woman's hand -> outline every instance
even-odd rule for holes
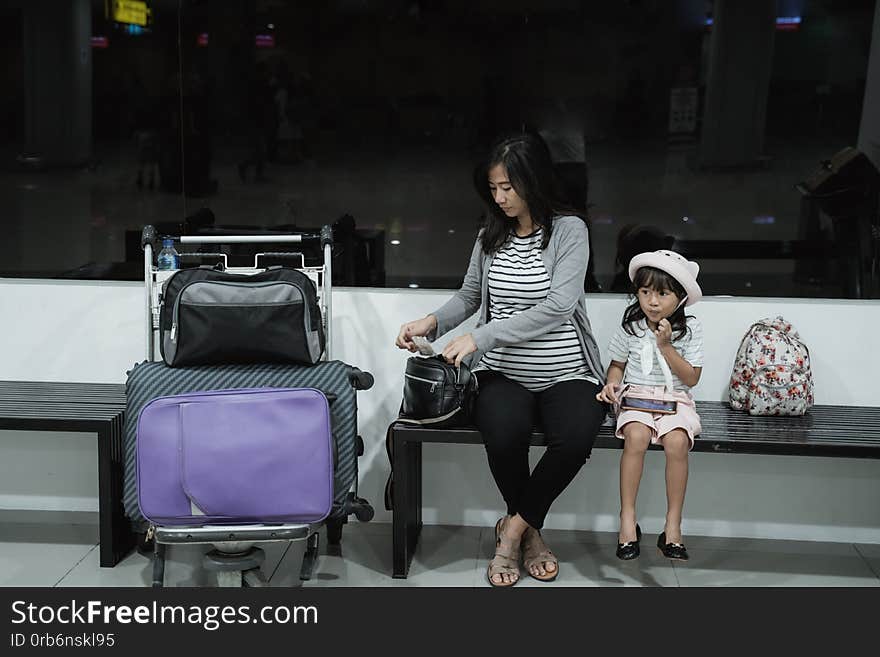
[[[607,403],[618,403],[617,390],[620,384],[614,383],[606,383],[600,392],[596,396],[596,400]]]
[[[429,315],[424,318],[405,323],[401,327],[395,343],[398,348],[405,349],[415,353],[418,349],[411,339],[415,336],[425,336],[437,327],[437,319],[433,315]]]
[[[441,355],[449,362],[454,363],[456,367],[460,367],[463,358],[478,350],[471,333],[468,333],[456,338],[446,345]]]
[[[672,330],[670,322],[664,318],[658,323],[658,327],[654,332],[658,347],[662,347],[671,344],[672,334]]]

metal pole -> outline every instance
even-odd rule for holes
[[[327,360],[331,360],[333,352],[332,347],[332,247],[331,243],[324,243],[324,271],[323,286],[326,312],[325,317],[326,326],[325,327],[327,350]]]
[[[154,336],[153,331],[152,302],[152,246],[149,244],[144,244],[144,274],[146,335],[145,347],[146,349],[146,360],[151,362],[153,351],[153,340]]]

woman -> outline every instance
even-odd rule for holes
[[[451,341],[441,353],[458,367],[468,357],[479,383],[474,420],[483,437],[491,471],[507,506],[507,514],[496,523],[496,552],[487,569],[487,577],[492,586],[509,586],[518,582],[520,554],[529,576],[549,582],[558,576],[558,561],[539,534],[551,505],[585,463],[605,414],[605,407],[595,399],[604,381],[604,372],[586,312],[582,286],[589,259],[587,226],[582,218],[564,211],[548,148],[538,135],[522,134],[499,141],[475,176],[476,189],[487,205],[487,220],[475,243],[463,285],[446,304],[428,316],[402,325],[396,343],[399,348],[417,351],[412,337],[425,336],[432,340],[450,331],[479,310],[481,315],[476,329]],[[549,447],[530,474],[528,456],[531,430],[539,419]]]

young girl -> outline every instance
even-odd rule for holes
[[[667,558],[685,560],[689,556],[682,542],[681,519],[688,474],[688,453],[701,429],[699,417],[689,390],[699,382],[703,363],[702,326],[695,317],[685,315],[685,308],[700,300],[702,293],[697,281],[698,265],[671,251],[661,250],[635,256],[630,262],[628,271],[636,299],[625,311],[621,325],[611,340],[609,351],[611,360],[606,383],[596,399],[613,404],[617,414],[616,435],[625,441],[620,467],[620,531],[616,557],[627,560],[639,557],[641,532],[636,520],[635,503],[643,469],[644,455],[650,443],[663,445],[666,456],[667,511],[664,530],[658,538],[658,547]],[[675,410],[667,408],[665,413],[630,409],[644,403],[675,402]]]

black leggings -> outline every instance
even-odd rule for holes
[[[478,371],[479,392],[476,403],[475,423],[482,435],[491,471],[511,515],[519,514],[533,528],[540,529],[552,503],[573,479],[589,456],[596,436],[606,414],[605,405],[595,399],[601,386],[584,380],[563,381],[541,392],[532,392],[496,371]],[[528,453],[531,431],[536,424],[542,426],[547,442],[547,449],[533,471],[529,471]]]

